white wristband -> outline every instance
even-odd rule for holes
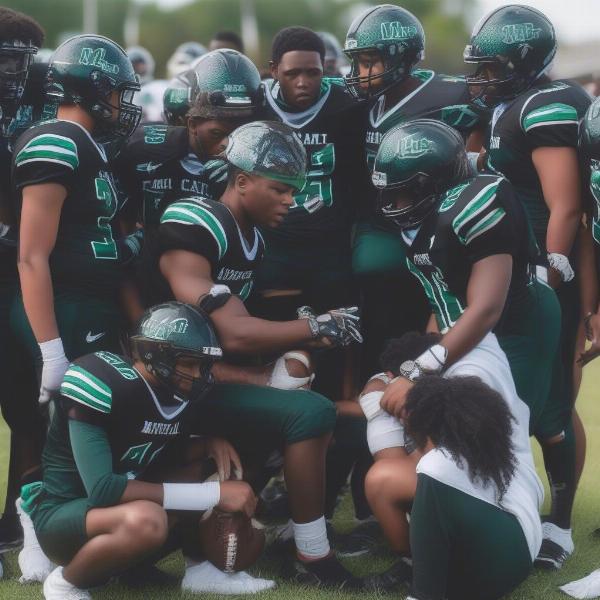
[[[389,376],[384,372],[383,372],[375,374],[371,377],[370,378],[367,383],[368,383],[374,380],[379,380],[386,384],[387,385],[389,384],[391,380]]]
[[[175,510],[206,511],[216,506],[220,500],[220,483],[218,481],[193,484],[191,483],[163,483],[163,507],[167,510]]]
[[[564,255],[557,253],[550,252],[547,255],[549,266],[559,272],[562,281],[567,282],[571,281],[574,277],[574,272],[568,258]]]
[[[64,349],[62,341],[60,337],[44,342],[39,343],[39,345],[43,360],[45,362],[51,361],[63,358],[65,356]]]
[[[477,175],[478,171],[478,161],[480,154],[479,152],[467,152],[467,158],[470,171],[470,175],[473,176]]]
[[[418,368],[425,373],[438,373],[442,371],[445,365],[448,352],[446,348],[439,344],[436,344],[421,354],[415,361]]]
[[[384,393],[383,391],[373,391],[363,395],[359,398],[359,402],[365,416],[368,421],[372,420],[376,416],[382,412],[380,404],[381,399]]]

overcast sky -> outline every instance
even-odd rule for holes
[[[545,13],[553,23],[560,39],[568,43],[575,43],[579,41],[600,40],[600,0],[523,0],[523,4],[531,5]],[[518,2],[518,0],[511,2],[499,0],[477,0],[478,10],[474,11],[472,22],[473,26],[477,19],[490,10],[499,6]],[[191,0],[156,0],[164,8],[179,6]],[[283,0],[291,2],[294,0]]]

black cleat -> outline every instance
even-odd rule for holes
[[[539,553],[534,562],[534,566],[549,570],[560,570],[571,554],[559,544],[549,539],[543,539]]]
[[[364,587],[365,591],[378,593],[395,592],[403,585],[411,582],[412,578],[412,565],[409,559],[402,558],[391,566],[391,567],[382,573],[364,578]]]
[[[295,583],[302,585],[348,591],[353,590],[359,590],[363,589],[363,579],[354,576],[341,564],[333,553],[324,558],[313,561],[302,561],[297,558],[294,562],[294,572],[291,577]]]
[[[375,549],[383,545],[383,533],[380,524],[376,521],[370,520],[359,524],[352,532],[345,534],[341,534],[337,533],[333,542],[337,555],[343,557],[356,557],[371,552]]]

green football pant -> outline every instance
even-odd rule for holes
[[[120,352],[119,336],[123,321],[116,304],[109,300],[87,296],[80,293],[55,290],[54,303],[55,314],[60,336],[68,359],[73,360],[83,355],[102,350],[114,352]],[[11,310],[11,326],[15,336],[28,353],[37,363],[41,364],[41,355],[38,344],[31,329],[23,304],[21,295],[16,297]]]
[[[519,522],[515,516],[499,508],[442,483],[424,474],[419,474],[416,494],[411,513],[410,530],[410,541],[413,565],[413,583],[411,595],[418,600],[492,600],[500,598],[512,590],[526,578],[533,565],[527,542]]]

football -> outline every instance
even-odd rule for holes
[[[241,513],[228,513],[213,509],[209,515],[200,521],[199,532],[201,547],[207,559],[222,571],[227,572],[243,571],[252,566],[259,558],[264,548],[265,542],[264,531],[254,526],[252,520]]]

